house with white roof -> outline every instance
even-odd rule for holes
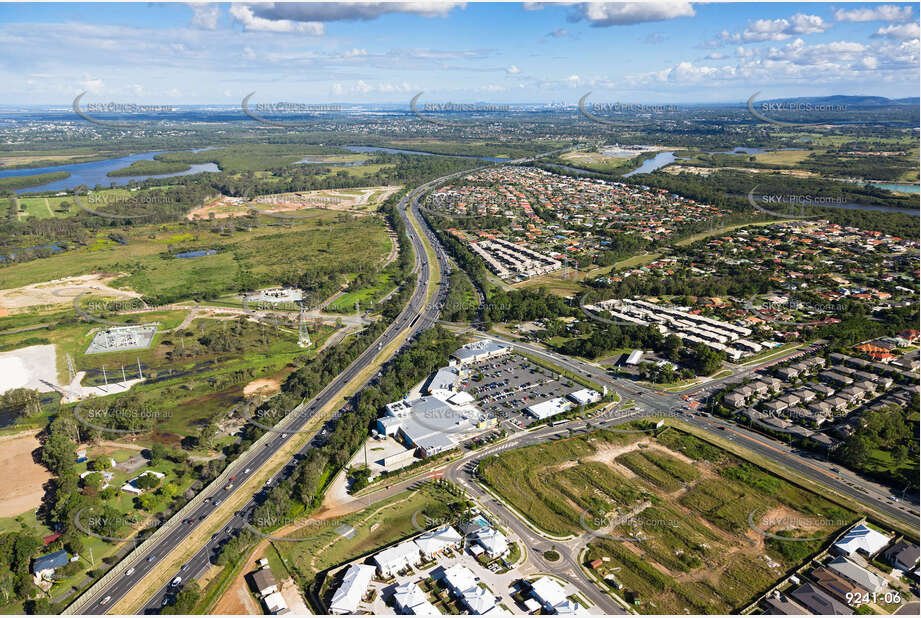
[[[467,567],[461,564],[455,564],[445,569],[443,578],[446,583],[454,592],[458,596],[462,596],[463,592],[477,586],[477,581],[472,571]]]
[[[890,537],[869,528],[863,524],[859,524],[846,533],[832,548],[834,552],[843,555],[850,556],[856,553],[871,556],[875,554],[885,547],[890,542]]]
[[[393,595],[394,603],[400,614],[421,615],[440,615],[441,613],[428,599],[426,595],[415,582],[406,582],[395,587]]]
[[[555,607],[563,603],[567,600],[564,587],[556,581],[546,576],[544,576],[531,583],[532,593],[533,597],[540,602],[546,611],[553,613]]]
[[[266,609],[270,615],[277,615],[290,613],[286,601],[281,593],[276,591],[262,598],[262,601]]]
[[[348,568],[339,587],[334,593],[329,608],[330,614],[352,614],[356,612],[361,601],[375,572],[375,568],[369,565],[355,564]]]
[[[461,600],[469,609],[471,614],[476,615],[481,615],[487,613],[495,607],[495,599],[493,593],[487,589],[479,586],[475,586],[464,591],[461,596]]]
[[[452,526],[448,525],[436,530],[428,532],[416,538],[415,542],[424,558],[429,559],[433,558],[447,549],[457,549],[460,545],[463,539],[461,535]]]
[[[586,608],[582,607],[578,602],[567,599],[565,601],[553,607],[554,613],[558,615],[590,615]]]
[[[412,567],[420,561],[420,556],[419,547],[412,541],[407,541],[398,545],[384,549],[373,557],[373,560],[377,566],[378,571],[382,577],[390,577],[403,570]]]
[[[487,554],[492,558],[499,558],[504,556],[509,552],[509,547],[505,535],[493,528],[486,528],[475,532],[474,537],[475,541],[484,548]]]

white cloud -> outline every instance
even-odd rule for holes
[[[216,30],[219,14],[219,7],[215,5],[196,3],[192,3],[189,5],[193,12],[193,16],[190,23],[194,26],[205,29],[212,30]]]
[[[80,82],[80,89],[91,94],[100,94],[104,88],[104,80],[97,78],[87,78]]]
[[[364,57],[368,55],[368,52],[364,49],[354,48],[344,52],[343,56],[347,58],[358,57]]]
[[[836,21],[853,22],[883,21],[898,22],[906,21],[912,17],[912,6],[881,5],[877,5],[871,8],[869,7],[863,7],[849,10],[843,9],[834,10],[833,14]]]
[[[740,33],[731,33],[725,30],[720,33],[717,43],[746,43],[768,41],[780,41],[789,39],[795,36],[823,33],[832,26],[816,15],[796,14],[788,19],[758,20],[749,23],[747,27]]]
[[[902,41],[918,39],[921,34],[921,29],[917,22],[913,22],[900,25],[892,24],[888,26],[880,28],[872,35],[875,38],[885,38]]]
[[[555,38],[559,38],[568,35],[568,30],[563,28],[559,28],[554,30],[546,35]]]
[[[570,21],[588,20],[593,27],[607,27],[617,25],[631,25],[640,23],[664,21],[682,17],[695,17],[695,12],[690,2],[674,1],[654,3],[597,3],[593,2],[581,3],[573,8],[569,16]]]
[[[516,66],[514,65],[510,65],[506,70],[507,74],[512,75],[514,75],[520,73],[520,69]]]
[[[295,21],[282,19],[274,20],[261,17],[255,15],[252,7],[245,5],[233,5],[230,9],[230,14],[243,25],[245,30],[252,31],[283,33],[297,33],[320,36],[324,34],[324,25],[319,22],[308,22],[300,23]]]

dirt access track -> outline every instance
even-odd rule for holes
[[[7,309],[11,314],[34,306],[49,305],[63,305],[72,304],[74,299],[82,294],[87,293],[108,297],[131,298],[140,298],[141,294],[109,287],[108,283],[123,275],[119,274],[89,274],[27,285],[22,287],[0,290],[0,309]]]

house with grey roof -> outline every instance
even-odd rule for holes
[[[823,615],[854,615],[852,609],[836,600],[824,592],[815,585],[807,582],[789,594],[793,600],[806,608],[813,613]]]
[[[810,384],[810,389],[814,391],[819,395],[826,398],[834,395],[836,391],[835,389],[831,387],[824,384],[818,383]]]
[[[873,573],[852,561],[842,556],[830,561],[827,566],[830,570],[834,571],[849,581],[870,592],[879,593],[883,591],[887,586],[887,582],[884,578]]]

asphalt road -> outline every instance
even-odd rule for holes
[[[408,330],[410,339],[416,334],[432,326],[438,318],[447,290],[446,285],[439,286],[433,302],[427,302],[427,284],[431,276],[431,269],[423,242],[405,213],[408,204],[420,222],[417,198],[430,187],[449,178],[453,174],[420,186],[403,198],[398,209],[406,224],[408,236],[416,256],[416,287],[408,305],[377,340],[313,399],[300,407],[300,412],[284,425],[277,425],[272,431],[277,436],[256,452],[245,455],[231,464],[237,472],[231,485],[217,490],[207,496],[209,500],[170,533],[132,562],[118,565],[124,574],[82,604],[80,614],[103,614],[123,597],[147,574],[160,568],[160,561],[189,536],[215,508],[215,502],[230,499],[244,481],[266,463],[277,450],[281,448],[308,424],[319,410],[338,397],[344,387],[371,363],[380,351]],[[183,584],[201,575],[208,567],[219,548],[244,527],[251,511],[257,505],[258,491],[181,569],[168,578],[181,577]],[[141,613],[155,613],[177,589],[167,583],[145,603]],[[436,252],[443,276],[450,272],[451,264],[427,226],[424,230]],[[278,482],[279,476],[292,473],[299,457],[316,445],[313,439],[295,455],[270,482]]]

